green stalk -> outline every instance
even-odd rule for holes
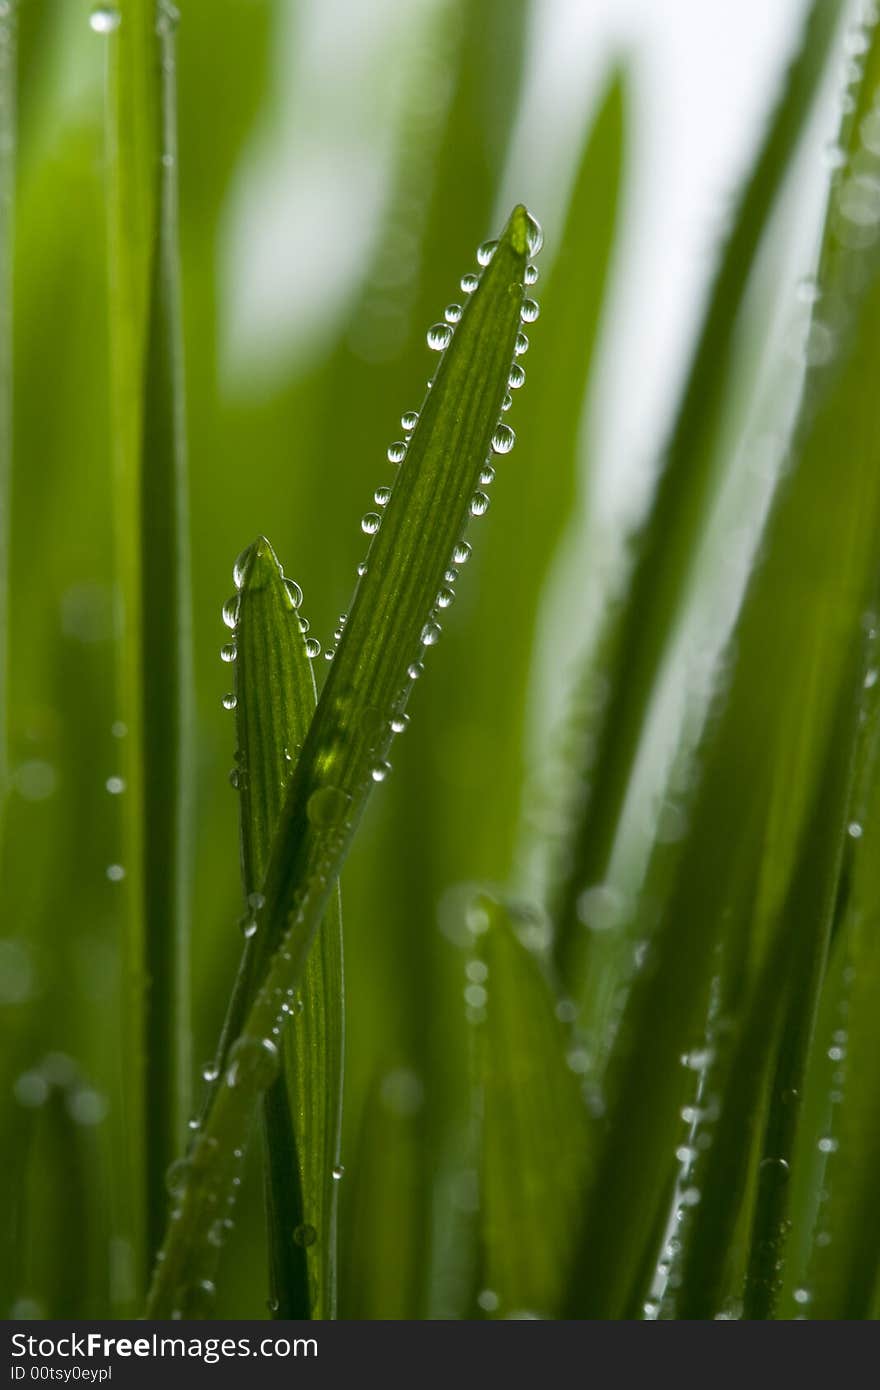
[[[449,343],[429,390],[382,520],[370,513],[364,528],[373,539],[333,663],[288,788],[255,920],[257,993],[177,1187],[179,1200],[156,1270],[149,1305],[150,1316],[192,1315],[216,1266],[216,1247],[210,1238],[217,1210],[235,1196],[236,1152],[243,1150],[256,1102],[278,1074],[279,1059],[273,1031],[284,1022],[283,1005],[300,983],[309,949],[373,786],[388,774],[387,755],[395,733],[406,725],[405,708],[426,648],[436,644],[447,599],[444,590],[468,521],[489,451],[507,452],[513,435],[498,423],[520,326],[527,253],[540,248],[540,234],[524,208],[516,207],[455,332],[437,330],[434,341]]]
[[[612,651],[605,708],[609,711],[590,776],[590,789],[571,833],[571,866],[560,889],[557,907],[557,959],[563,980],[576,992],[584,977],[588,940],[576,908],[582,890],[605,881],[646,719],[659,674],[684,605],[707,514],[717,485],[716,451],[734,355],[738,317],[752,269],[826,63],[826,57],[843,8],[841,0],[814,0],[801,44],[751,174],[741,196],[706,309],[677,416],[646,521],[636,541],[633,568]]]
[[[112,379],[112,423],[116,484],[116,551],[123,616],[118,715],[126,726],[124,824],[127,1068],[130,1111],[126,1117],[133,1210],[131,1236],[142,1276],[161,1237],[166,1205],[165,1172],[179,1148],[190,1112],[187,846],[189,786],[189,578],[183,383],[177,267],[173,10],[157,0],[121,0],[116,28],[109,31],[108,182]]]
[[[326,1318],[335,1313],[335,1234],[341,1131],[343,1034],[342,920],[338,890],[332,897],[306,965],[301,993],[289,1006],[294,1022],[282,1046],[284,1068],[267,1092],[263,1109],[264,1144],[273,1314],[280,1318]],[[248,906],[243,922],[250,934],[252,903],[258,903],[291,765],[305,738],[317,701],[314,672],[297,612],[301,591],[286,581],[269,542],[262,537],[237,561],[236,576],[240,589],[234,638],[237,750],[236,784],[239,788],[243,890]],[[237,1037],[254,996],[256,937],[248,934],[240,974],[223,1033],[227,1045]],[[225,1045],[217,1061],[218,1073],[226,1066]]]

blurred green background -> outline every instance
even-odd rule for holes
[[[234,733],[220,698],[231,682],[218,657],[234,556],[262,532],[305,592],[303,611],[325,647],[350,594],[364,546],[358,520],[392,470],[383,458],[403,411],[418,407],[429,366],[424,337],[516,197],[540,216],[546,234],[527,384],[510,414],[520,442],[500,474],[440,650],[412,699],[412,722],[345,869],[343,888],[347,988],[341,1310],[345,1317],[470,1316],[473,1277],[453,1239],[473,1211],[473,1174],[466,1163],[471,1101],[459,911],[462,884],[486,881],[541,895],[573,790],[568,715],[598,698],[583,665],[619,578],[623,538],[639,513],[669,418],[686,343],[726,206],[764,119],[803,7],[788,3],[769,23],[756,6],[710,6],[755,67],[747,85],[712,95],[732,61],[687,5],[628,6],[626,24],[611,23],[612,4],[469,0],[364,5],[305,0],[181,0],[178,51],[180,233],[189,435],[197,765],[193,877],[194,1064],[211,1057],[241,945],[236,793],[228,784]],[[114,583],[108,386],[103,39],[86,0],[22,0],[19,10],[10,576],[9,765],[0,938],[0,1117],[8,1191],[0,1266],[3,1316],[84,1316],[128,1308],[135,1275],[118,1220],[124,1185],[119,914],[126,881],[121,848],[119,750],[127,732],[114,692],[118,605]],[[662,685],[628,828],[615,860],[622,891],[634,892],[653,841],[679,837],[663,788],[680,733],[704,708],[713,660],[731,623],[803,365],[787,346],[804,324],[794,287],[815,246],[827,109],[821,104],[807,143],[808,174],[788,191],[738,325],[719,503],[673,673]],[[224,1261],[217,1316],[265,1316],[267,1299],[260,1183],[250,1181]],[[664,55],[664,35],[694,25],[693,85],[658,109],[657,88],[672,89],[688,43]],[[700,125],[693,180],[675,140]]]

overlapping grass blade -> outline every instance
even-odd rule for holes
[[[576,1071],[578,1055],[570,1029],[557,1015],[557,1001],[544,964],[523,939],[535,922],[483,894],[471,907],[470,920],[479,923],[465,993],[474,1046],[480,1121],[480,1186],[481,1308],[492,1316],[556,1315],[564,1302],[567,1276],[576,1229],[571,1219],[584,1184],[589,1144],[587,1112]]]
[[[112,425],[116,481],[116,545],[124,624],[120,665],[120,716],[125,724],[125,911],[127,916],[129,997],[126,1006],[128,1032],[130,1173],[132,1189],[144,1204],[143,1224],[132,1232],[142,1271],[161,1237],[166,1207],[165,1172],[179,1148],[190,1114],[187,835],[190,751],[189,590],[182,376],[177,275],[173,11],[163,0],[122,0],[109,34],[108,187],[112,363]]]
[[[273,1312],[280,1318],[330,1317],[335,1311],[335,1226],[342,1090],[343,1010],[342,926],[338,889],[333,895],[306,964],[301,990],[287,1005],[294,1022],[280,1047],[284,1061],[282,1073],[269,1089],[264,1102],[265,1161]],[[313,668],[297,611],[302,591],[286,582],[269,542],[261,537],[239,561],[235,571],[240,588],[234,635],[237,753],[233,778],[240,792],[242,869],[247,933],[260,895],[287,780],[304,741],[317,699]],[[227,1044],[236,1040],[267,962],[258,935],[247,936],[241,971],[224,1031]],[[227,1063],[224,1046],[217,1064],[221,1072]]]
[[[582,890],[604,882],[656,681],[683,608],[699,543],[717,485],[717,446],[727,400],[728,377],[733,360],[738,315],[756,257],[825,66],[825,60],[844,6],[837,1],[814,0],[799,50],[735,214],[697,338],[685,387],[649,513],[635,544],[634,564],[611,653],[606,710],[588,795],[572,830],[570,861],[558,894],[557,961],[569,987],[576,990],[583,978],[588,941],[576,909]]]
[[[210,1285],[217,1254],[209,1238],[218,1201],[234,1197],[235,1153],[245,1144],[254,1105],[277,1074],[276,1030],[284,1020],[283,1005],[299,985],[311,944],[372,787],[388,774],[387,754],[396,731],[406,724],[405,706],[424,654],[440,637],[438,596],[467,526],[481,472],[492,447],[506,453],[512,440],[498,423],[520,325],[527,257],[540,248],[540,231],[522,206],[516,207],[455,333],[447,326],[437,332],[446,349],[414,429],[395,486],[384,503],[384,521],[375,512],[364,523],[373,538],[336,654],[289,784],[254,920],[257,937],[271,955],[245,1022],[176,1187],[176,1208],[155,1273],[149,1307],[155,1317],[175,1311],[189,1316]]]
[[[706,736],[688,835],[645,968],[636,978],[622,1022],[608,1080],[608,1133],[588,1207],[571,1306],[593,1316],[618,1317],[639,1302],[634,1254],[652,1226],[671,1163],[686,1077],[678,1059],[698,1044],[715,965],[713,949],[723,931],[733,939],[752,928],[743,902],[761,869],[761,921],[771,921],[798,898],[797,855],[822,787],[823,768],[847,751],[832,744],[851,676],[853,648],[876,585],[875,539],[880,525],[880,476],[868,373],[876,348],[880,261],[874,241],[857,232],[859,182],[877,159],[864,141],[875,97],[876,27],[861,86],[853,98],[843,145],[852,154],[851,169],[837,178],[831,202],[821,280],[824,292],[815,331],[828,335],[835,349],[808,373],[791,471],[779,493],[768,527],[763,564],[753,578],[735,635],[732,678],[720,714]],[[832,847],[839,831],[840,803],[835,801],[827,831]],[[773,858],[762,855],[768,824],[772,827]],[[841,461],[833,473],[827,465],[830,455]],[[646,1183],[646,1167],[657,1176]]]

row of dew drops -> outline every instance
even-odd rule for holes
[[[392,736],[404,732],[410,719],[403,709],[412,684],[423,673],[422,650],[435,646],[441,635],[441,614],[453,604],[458,573],[471,555],[471,546],[464,538],[456,542],[432,608],[420,634],[420,653],[407,667],[408,686],[400,698],[389,723]],[[494,456],[508,454],[514,447],[516,435],[510,426],[499,420],[493,433],[490,449],[479,475],[480,489],[473,494],[468,511],[473,519],[486,515],[491,500],[484,490],[495,480]],[[232,664],[238,655],[234,636],[240,608],[240,596],[247,550],[237,560],[233,573],[237,591],[223,606],[222,617],[233,638],[221,647],[221,660]],[[444,321],[433,324],[427,333],[428,347],[442,355],[449,346],[465,310],[460,303],[450,303],[444,313]],[[515,338],[514,355],[501,408],[505,414],[513,403],[512,391],[522,388],[527,373],[519,360],[528,350],[529,340],[521,328]],[[391,443],[385,453],[389,462],[398,467],[404,463],[420,414],[413,410],[401,415],[402,438]],[[303,597],[301,587],[291,579],[284,580],[305,641],[306,655],[313,660],[322,654],[321,642],[309,633],[309,620],[299,613]],[[383,512],[393,496],[393,486],[382,485],[374,491],[374,505],[381,510],[369,510],[361,520],[361,531],[372,540],[380,530]],[[543,233],[537,220],[530,215],[527,228],[527,246],[530,257],[537,256],[543,244]],[[525,297],[519,315],[523,324],[535,323],[540,313],[537,301]],[[486,241],[477,250],[478,267],[487,267],[495,254],[498,241]],[[463,294],[472,295],[481,281],[479,273],[468,272],[460,282]],[[371,770],[374,782],[383,782],[391,767],[383,760]],[[536,284],[539,270],[530,259],[523,278],[527,287]],[[334,644],[341,642],[348,614],[342,613],[333,634]],[[238,698],[231,690],[221,698],[224,709],[235,710]],[[368,573],[369,554],[356,565],[358,580]],[[243,770],[234,768],[229,779],[235,789],[241,786]],[[325,660],[332,661],[336,653],[336,645],[328,645],[324,651]],[[430,391],[433,377],[426,384]]]

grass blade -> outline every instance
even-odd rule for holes
[[[798,53],[740,201],[711,292],[650,512],[636,543],[634,566],[612,653],[605,707],[610,713],[601,735],[598,755],[590,774],[590,790],[571,834],[571,865],[560,888],[557,910],[557,961],[566,984],[575,990],[583,977],[588,939],[577,914],[577,901],[584,888],[604,882],[655,683],[683,607],[698,545],[717,482],[716,447],[726,401],[728,374],[733,358],[737,316],[759,248],[825,66],[825,60],[843,8],[839,0],[814,0]]]
[[[281,1318],[330,1317],[335,1309],[335,1214],[341,1114],[343,1021],[342,926],[338,892],[334,894],[305,968],[293,1029],[282,1045],[284,1070],[266,1094],[264,1116],[273,1312]],[[269,542],[261,537],[236,564],[240,589],[234,647],[238,750],[235,777],[241,800],[242,875],[247,908],[243,919],[249,932],[253,903],[258,903],[290,768],[304,741],[317,699],[313,669],[296,611],[302,593],[285,579]],[[261,969],[255,936],[247,938],[241,975],[225,1030],[229,1043],[238,1037]]]
[[[637,975],[621,1025],[608,1085],[608,1134],[589,1204],[571,1307],[599,1317],[618,1317],[634,1303],[633,1251],[654,1220],[673,1154],[685,1079],[679,1059],[695,1045],[715,968],[713,950],[723,927],[732,938],[753,928],[742,894],[764,868],[764,912],[772,918],[787,900],[797,902],[796,859],[818,796],[832,736],[850,677],[853,645],[876,584],[875,540],[880,522],[880,476],[869,382],[880,315],[880,256],[851,230],[846,198],[858,191],[838,177],[833,190],[821,279],[823,316],[834,326],[835,354],[810,368],[793,452],[795,463],[776,500],[767,531],[764,564],[754,575],[735,635],[733,673],[720,715],[703,740],[701,777],[691,810],[690,828],[645,970]],[[859,144],[862,117],[873,101],[878,45],[874,27],[865,73],[841,144],[871,162],[876,157]],[[771,816],[774,854],[768,861],[763,848]],[[648,1163],[657,1171],[656,1181],[643,1180]],[[827,460],[832,455],[842,463],[832,475]]]
[[[372,787],[387,774],[386,757],[395,732],[405,724],[405,706],[425,649],[436,644],[444,601],[439,596],[470,516],[483,510],[477,487],[489,451],[508,452],[514,434],[498,422],[520,327],[527,255],[540,249],[540,231],[522,206],[516,207],[494,251],[484,252],[485,271],[455,333],[445,324],[430,331],[428,339],[446,350],[423,406],[381,523],[376,512],[365,517],[364,529],[373,539],[337,652],[286,795],[255,922],[258,950],[271,955],[242,1031],[177,1186],[178,1205],[155,1274],[149,1305],[152,1316],[191,1312],[205,1292],[216,1262],[209,1236],[216,1202],[234,1195],[235,1151],[243,1148],[256,1100],[276,1077],[278,1060],[272,1032],[284,1018],[279,1006],[299,984],[311,944]]]
[[[131,1113],[127,1118],[132,1190],[140,1193],[145,1211],[132,1233],[143,1273],[161,1237],[166,1207],[165,1172],[180,1147],[190,1113],[188,907],[189,677],[189,589],[182,373],[177,280],[173,12],[162,0],[123,0],[109,33],[109,222],[112,361],[112,419],[117,501],[117,558],[124,617],[120,678],[120,715],[126,725],[124,817],[129,996],[127,1014]]]
[[[482,1290],[478,1303],[489,1313],[502,1318],[527,1313],[548,1317],[556,1315],[562,1303],[575,1230],[570,1219],[583,1187],[588,1146],[588,1119],[578,1077],[566,1058],[573,1044],[556,1014],[556,1001],[543,964],[521,938],[529,923],[517,921],[516,913],[484,895],[477,899],[470,912],[480,924],[465,997],[475,1041],[477,1089],[481,1097],[481,1202]]]

